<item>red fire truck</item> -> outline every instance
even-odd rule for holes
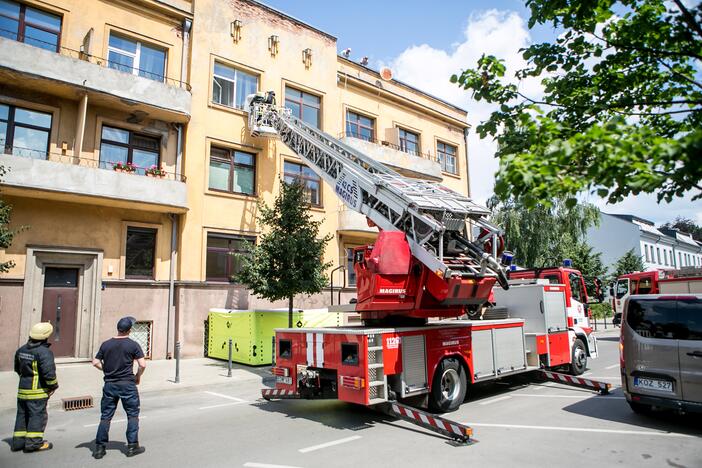
[[[470,428],[415,408],[427,406],[435,412],[453,411],[462,403],[471,384],[570,364],[578,342],[571,339],[568,318],[567,284],[551,284],[545,280],[510,286],[505,269],[512,256],[503,250],[499,229],[486,220],[490,212],[466,197],[433,182],[405,178],[357,150],[290,115],[287,110],[275,108],[264,96],[249,96],[249,127],[253,136],[277,136],[331,186],[344,204],[366,216],[371,224],[380,228],[375,244],[355,249],[354,259],[358,296],[350,311],[359,313],[364,325],[335,328],[276,329],[275,387],[261,390],[265,399],[334,399],[373,407],[463,441],[469,436]],[[494,292],[497,302],[506,306],[505,318],[494,320],[460,320],[467,312],[480,308],[490,295]],[[596,382],[581,382],[567,376],[557,376],[558,380],[607,391]],[[473,226],[481,229],[475,238],[469,235]]]
[[[612,306],[616,316],[621,316],[626,298],[633,294],[686,293],[695,293],[702,292],[702,268],[690,267],[685,267],[678,270],[654,270],[642,272],[636,272],[619,276],[610,291],[612,298]]]

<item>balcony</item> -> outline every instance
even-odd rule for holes
[[[45,160],[7,154],[0,154],[0,165],[7,170],[0,183],[3,194],[50,200],[56,200],[86,204],[125,208],[156,212],[183,213],[187,211],[187,192],[183,177],[173,173],[164,173],[163,177],[147,177],[143,169],[132,173],[121,173],[114,170],[111,163],[100,163],[94,159],[78,158],[57,154],[49,154]]]
[[[70,99],[76,99],[77,91],[86,91],[93,104],[131,112],[138,110],[146,112],[151,118],[173,122],[188,122],[191,112],[191,95],[188,84],[166,77],[160,82],[111,68],[108,60],[63,47],[56,53],[9,39],[0,37],[0,82],[35,91],[41,90],[54,95]]]
[[[437,181],[443,181],[441,167],[436,158],[429,154],[419,154],[415,155],[403,151],[397,146],[387,142],[380,142],[372,140],[361,139],[346,133],[339,136],[343,142],[361,152],[386,165],[401,174],[408,177]]]
[[[378,233],[378,228],[374,227],[369,227],[367,223],[366,216],[350,209],[344,205],[339,207],[338,218],[338,227],[337,231],[342,234],[350,235],[363,236],[363,237],[374,236]]]

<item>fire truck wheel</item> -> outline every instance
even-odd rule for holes
[[[572,352],[571,363],[569,367],[569,373],[573,375],[580,375],[585,372],[587,364],[587,353],[585,349],[585,346],[581,339],[576,339],[573,345]]]
[[[455,411],[463,402],[465,398],[467,390],[467,380],[465,372],[463,368],[457,360],[452,358],[448,358],[441,361],[437,368],[433,378],[432,388],[429,401],[431,410],[437,412],[448,412]]]

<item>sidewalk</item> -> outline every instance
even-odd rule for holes
[[[146,371],[139,386],[140,393],[158,392],[240,381],[261,380],[266,377],[271,377],[267,366],[255,367],[233,364],[232,377],[227,379],[227,362],[206,358],[194,358],[192,359],[182,359],[180,363],[180,383],[175,384],[175,360],[163,360],[147,361]],[[50,407],[60,407],[62,398],[92,396],[95,404],[99,406],[99,400],[102,393],[102,374],[89,363],[75,363],[57,365],[59,388],[50,399]],[[16,407],[18,377],[13,371],[0,372],[0,411]]]

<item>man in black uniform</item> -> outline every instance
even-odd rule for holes
[[[137,387],[146,366],[143,352],[139,344],[129,338],[132,327],[136,320],[132,317],[123,317],[117,324],[118,335],[102,343],[98,352],[92,362],[94,366],[104,372],[104,381],[103,394],[101,402],[101,417],[96,436],[96,445],[93,454],[94,458],[101,459],[106,453],[110,424],[120,400],[127,415],[127,456],[129,457],[143,453],[145,449],[139,446],[138,437],[140,402]],[[134,360],[138,363],[138,370],[135,376],[133,369]]]
[[[14,451],[24,450],[25,453],[50,450],[54,445],[43,439],[48,418],[47,409],[48,399],[58,387],[54,358],[47,341],[53,332],[52,324],[45,322],[35,324],[31,329],[28,342],[16,351],[14,365],[14,370],[20,377],[17,399],[17,413],[11,448]]]

